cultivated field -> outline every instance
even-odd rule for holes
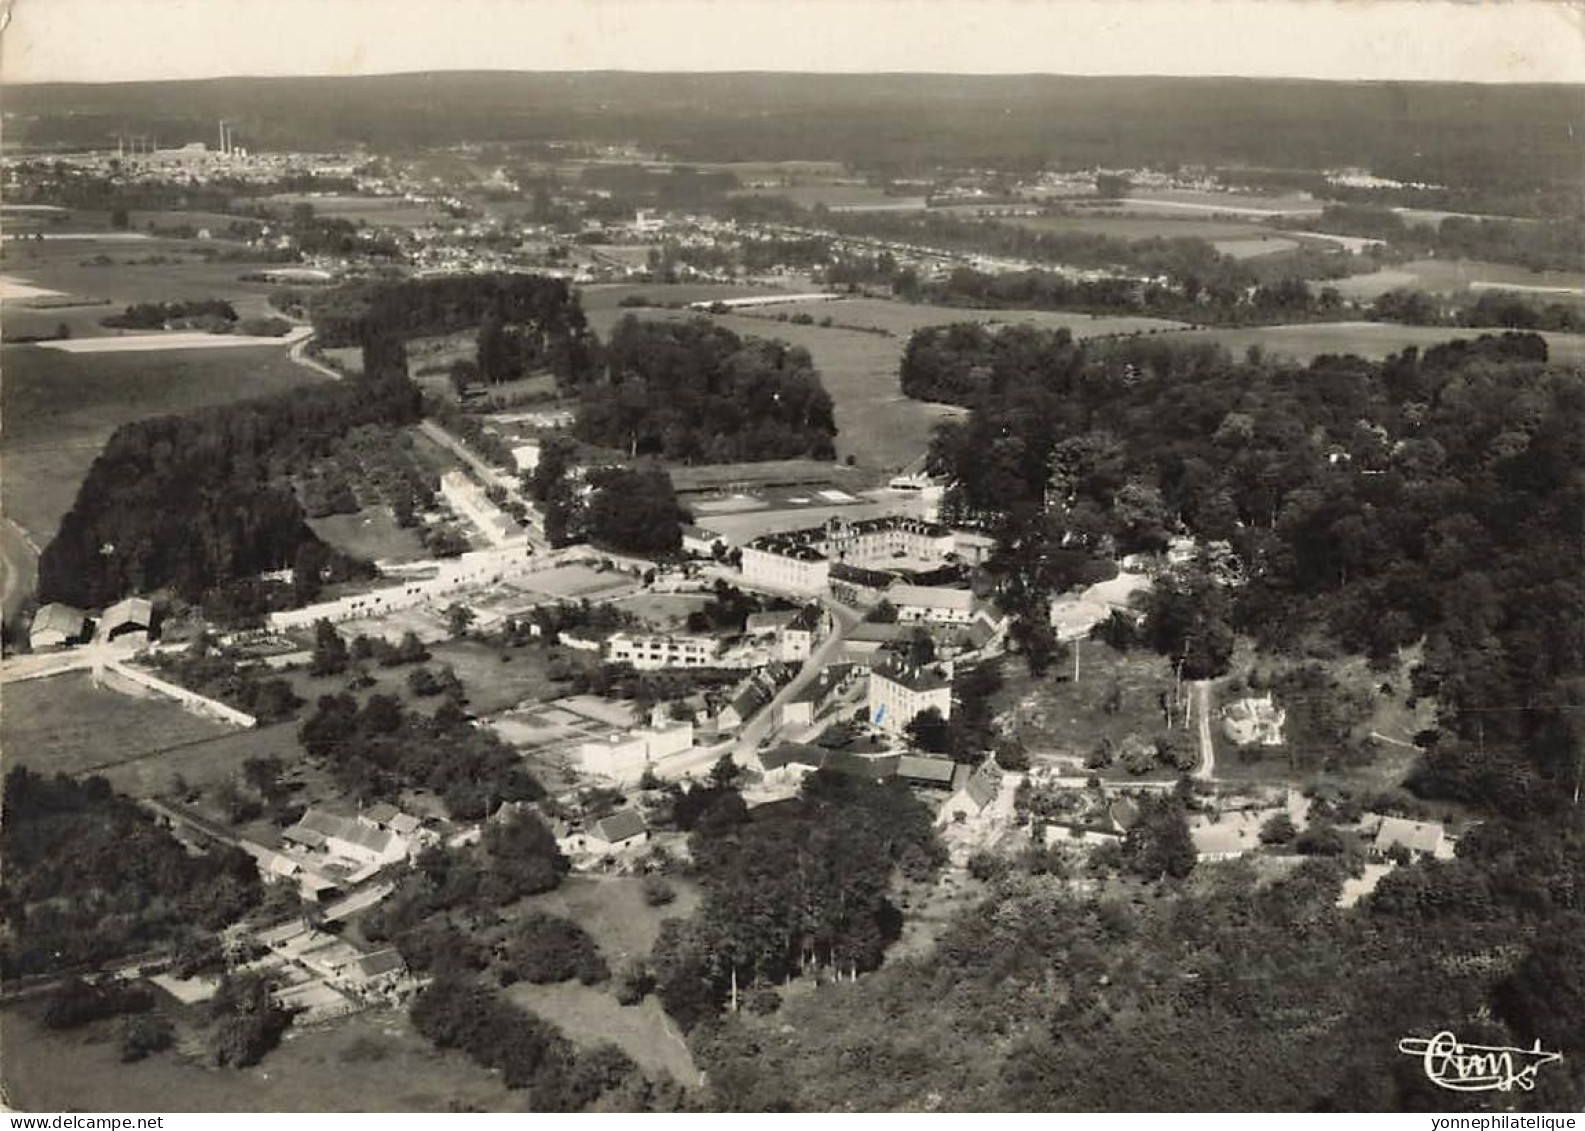
[[[1502,333],[1497,330],[1407,326],[1385,323],[1341,322],[1278,326],[1184,331],[1171,336],[1175,340],[1214,340],[1227,347],[1236,357],[1257,344],[1270,354],[1281,355],[1304,363],[1323,354],[1353,354],[1376,361],[1410,346],[1422,348],[1456,339],[1473,339],[1483,333]],[[1542,335],[1548,341],[1552,361],[1574,364],[1585,362],[1585,335],[1547,333]]]
[[[1472,260],[1417,260],[1387,267],[1379,272],[1352,276],[1327,284],[1335,287],[1347,298],[1369,301],[1393,289],[1412,288],[1436,293],[1463,294],[1475,289],[1542,288],[1544,292],[1533,296],[1544,301],[1575,302],[1585,300],[1585,274],[1564,272],[1537,272],[1520,266]]]
[[[1174,189],[1156,191],[1136,190],[1122,201],[1108,204],[1108,208],[1132,213],[1224,215],[1264,218],[1282,215],[1319,215],[1323,208],[1323,203],[1304,194],[1296,193],[1278,196],[1269,196],[1241,193]]]
[[[926,200],[923,195],[889,196],[881,188],[860,184],[820,183],[795,183],[742,190],[732,195],[747,197],[785,197],[803,209],[823,205],[835,211],[895,211],[900,210],[919,211],[926,208]]]
[[[0,388],[0,411],[5,421],[0,440],[0,458],[5,466],[0,501],[7,516],[24,526],[42,546],[53,534],[61,516],[71,505],[84,474],[116,426],[135,420],[275,393],[322,379],[291,361],[282,347],[182,351],[165,355],[125,354],[70,355],[30,345],[6,346],[0,356],[6,378]]]
[[[160,1053],[132,1066],[120,1062],[113,1021],[66,1032],[46,1029],[27,1008],[13,1007],[0,1012],[0,1034],[6,1050],[3,1081],[9,1105],[22,1111],[109,1110],[128,1112],[193,1111],[413,1111],[446,1112],[460,1108],[496,1111],[527,1111],[531,1100],[527,1090],[508,1091],[498,1075],[472,1064],[463,1053],[436,1050],[412,1029],[401,1009],[372,1010],[316,1028],[288,1029],[281,1045],[259,1065],[245,1070],[216,1069],[195,1058],[175,1052]]]

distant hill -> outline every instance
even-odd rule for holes
[[[217,117],[231,121],[236,135],[259,148],[314,148],[361,143],[385,150],[476,142],[523,142],[568,139],[635,143],[686,161],[826,159],[892,172],[950,164],[1022,169],[1051,163],[1130,166],[1146,161],[1298,169],[1359,165],[1399,179],[1462,184],[1519,184],[1578,179],[1579,152],[1570,127],[1585,127],[1585,92],[1578,87],[1292,81],[1287,80],[1014,76],[445,72],[364,77],[246,78],[127,84],[48,84],[13,86],[7,90],[7,141],[24,147],[104,145],[119,132],[135,131],[174,141],[210,138]]]

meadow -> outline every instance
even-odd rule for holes
[[[116,427],[131,421],[281,392],[322,378],[292,362],[282,346],[179,351],[165,354],[115,353],[72,355],[29,345],[13,345],[0,352],[6,380],[0,388],[0,410],[5,422],[0,449],[5,471],[0,488],[0,506],[42,546],[52,536],[61,517],[70,506],[88,468]]]
[[[1502,333],[1500,329],[1489,330],[1441,327],[1408,326],[1389,323],[1337,322],[1242,328],[1201,329],[1178,332],[1170,336],[1173,341],[1210,340],[1220,343],[1238,357],[1254,345],[1273,355],[1280,355],[1304,364],[1322,354],[1352,354],[1377,361],[1412,345],[1421,349],[1455,339],[1472,339],[1484,333]],[[1545,333],[1552,361],[1571,364],[1585,363],[1585,335]]]
[[[245,1069],[216,1068],[180,1050],[157,1054],[137,1064],[121,1064],[113,1022],[98,1022],[80,1030],[64,1032],[45,1028],[37,1019],[35,1006],[14,1006],[0,1012],[0,1035],[6,1051],[2,1084],[10,1107],[25,1111],[260,1111],[445,1112],[459,1110],[527,1111],[531,1100],[528,1091],[508,1091],[498,1075],[475,1065],[461,1052],[437,1050],[413,1030],[402,1009],[373,1009],[320,1027],[288,1029],[280,1046],[259,1065]]]
[[[152,755],[169,748],[197,743],[235,733],[238,728],[193,715],[167,700],[137,698],[106,688],[95,687],[87,672],[77,672],[4,685],[3,711],[0,715],[0,743],[9,766],[25,766],[37,772],[78,774]]]
[[[1331,283],[1347,298],[1368,302],[1393,289],[1410,288],[1438,293],[1463,294],[1477,288],[1557,288],[1573,293],[1547,293],[1534,296],[1542,301],[1585,302],[1585,273],[1531,271],[1521,266],[1474,260],[1425,259],[1387,266],[1377,273],[1351,276]]]

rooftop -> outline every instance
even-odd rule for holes
[[[601,839],[609,843],[618,843],[643,834],[647,828],[644,818],[637,809],[629,808],[609,815],[595,822],[593,832]]]
[[[966,589],[953,589],[930,586],[917,586],[898,582],[889,588],[886,596],[895,606],[941,609],[966,612],[972,611],[975,601],[974,593]]]
[[[953,681],[937,667],[908,664],[898,658],[872,671],[872,678],[879,677],[901,685],[915,692],[925,692],[950,687]]]

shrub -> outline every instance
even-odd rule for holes
[[[645,903],[651,907],[658,907],[668,905],[676,900],[676,892],[672,885],[663,878],[658,876],[646,876],[642,882],[642,892]]]

